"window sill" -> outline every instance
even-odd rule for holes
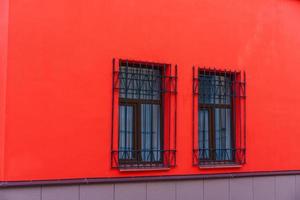
[[[121,172],[132,172],[147,171],[167,171],[171,169],[168,167],[160,167],[158,168],[127,168],[129,169],[122,168],[118,170]]]
[[[243,165],[235,164],[226,164],[228,165],[224,164],[219,164],[221,165],[202,165],[198,166],[200,170],[201,169],[217,169],[232,168],[241,168],[242,166]]]

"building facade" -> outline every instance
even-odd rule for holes
[[[299,121],[300,117],[300,80],[298,75],[300,63],[300,2],[296,0],[259,0],[231,1],[219,0],[215,2],[207,0],[169,1],[69,0],[36,1],[0,0],[0,200],[31,200],[35,199],[92,200],[163,199],[178,200],[183,199],[224,200],[251,199],[290,200],[300,199]]]

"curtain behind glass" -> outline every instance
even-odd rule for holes
[[[199,150],[200,156],[199,154],[200,159],[209,159],[210,155],[209,148],[209,114],[208,110],[202,109],[200,109],[198,113],[198,121],[199,119],[198,127],[198,143],[200,151]]]
[[[142,152],[141,156],[143,161],[159,161],[161,158],[161,137],[160,132],[161,134],[160,127],[160,105],[146,104],[141,104],[141,137],[142,135],[141,142],[141,152]]]
[[[133,124],[134,117],[133,110],[133,106],[129,106],[121,105],[119,107],[119,159],[132,159],[133,157],[133,137],[134,129]]]
[[[215,134],[216,154],[216,160],[232,160],[232,156],[233,152],[232,151],[231,130],[231,111],[230,109],[226,109],[216,108],[215,111]]]

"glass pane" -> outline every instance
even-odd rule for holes
[[[202,74],[200,75],[199,84],[199,103],[202,104],[231,104],[231,81],[230,77],[226,76],[218,75],[206,75]]]
[[[147,104],[141,104],[141,132],[142,130],[141,137],[141,149],[142,153],[141,156],[143,161],[159,161],[161,157],[161,142],[160,138],[161,134],[160,129],[160,107],[159,105]]]
[[[133,106],[120,105],[119,108],[119,159],[132,159],[133,157],[133,153],[134,147],[133,149],[134,125],[134,111]]]
[[[201,74],[199,84],[199,103],[208,104],[213,103],[214,99],[213,98],[214,90],[213,84],[214,86],[214,80],[213,76],[207,76],[209,75],[202,76]]]
[[[216,154],[216,160],[232,160],[233,156],[232,155],[233,153],[232,148],[231,127],[231,111],[230,109],[226,109],[216,108],[215,111],[215,134]]]
[[[161,77],[160,70],[158,69],[146,68],[130,67],[126,67],[122,66],[120,69],[119,77],[120,83],[120,98],[133,99],[147,99],[158,100],[160,99],[161,89]]]
[[[231,82],[230,78],[225,76],[215,76],[215,103],[218,104],[230,104],[231,94],[231,87],[230,89]]]
[[[200,109],[198,113],[198,121],[199,119],[198,128],[198,143],[200,151],[199,150],[200,156],[199,154],[200,159],[209,159],[210,155],[209,150],[209,114],[208,110],[202,109]]]

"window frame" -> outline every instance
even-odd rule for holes
[[[214,68],[198,68],[197,72],[193,66],[193,140],[193,165],[198,167],[213,166],[237,166],[245,164],[246,160],[245,156],[246,146],[246,126],[245,122],[246,118],[246,106],[245,102],[246,96],[246,75],[240,71],[234,71],[218,70]],[[206,102],[205,97],[203,104],[199,101],[201,89],[200,84],[201,79],[200,76],[204,73],[208,76],[221,76],[230,78],[230,100],[227,104],[226,95],[223,103],[215,103],[215,98],[213,102]],[[216,122],[216,109],[230,110],[230,148],[221,148],[221,150],[225,150],[227,155],[227,149],[230,149],[230,154],[229,159],[222,157],[222,159],[217,159],[218,154],[217,151],[220,150],[216,145],[216,140],[217,134],[215,130]],[[196,123],[200,123],[198,118],[201,110],[207,110],[208,114],[208,149],[205,148],[205,142],[200,148],[200,142],[199,138],[201,134],[200,133],[199,125],[195,126]],[[201,151],[205,151],[208,150],[209,154],[207,159],[202,157]],[[214,88],[217,81],[214,77]],[[225,92],[227,86],[225,81]],[[240,125],[236,125],[239,121]],[[195,117],[195,112],[198,117]]]
[[[218,104],[203,103],[199,103],[199,99],[198,102],[198,112],[200,112],[200,110],[207,110],[208,112],[208,116],[209,136],[209,146],[208,150],[210,151],[209,153],[209,157],[208,161],[216,161],[217,157],[216,153],[215,151],[219,150],[216,146],[216,130],[215,123],[216,125],[215,115],[216,109],[229,109],[230,111],[230,128],[231,126],[230,133],[230,141],[231,139],[230,148],[231,152],[235,147],[234,141],[235,137],[235,131],[234,126],[233,113],[234,101],[232,97],[230,97],[230,104],[226,104],[222,103],[222,104],[218,103]],[[234,153],[231,160],[217,160],[219,161],[230,162],[230,161],[234,163]],[[226,77],[226,76],[227,75],[223,76],[223,74],[217,73],[213,75],[215,75]],[[230,93],[232,93],[232,87],[230,87]],[[231,75],[230,77],[231,81],[233,81]],[[200,134],[198,129],[198,131],[198,138]],[[201,72],[199,68],[199,76]],[[209,150],[213,150],[212,152]],[[203,148],[198,148],[201,149]]]
[[[172,65],[152,62],[118,59],[119,67],[115,66],[116,59],[113,59],[113,74],[112,87],[113,91],[112,100],[112,110],[111,161],[111,168],[128,171],[143,170],[148,170],[160,168],[169,169],[176,166],[176,148],[177,96],[177,65],[175,65],[175,70],[172,71]],[[136,127],[135,138],[138,138],[137,134],[140,135],[135,145],[135,149],[141,150],[146,149],[145,154],[136,155],[142,159],[119,160],[119,131],[120,127],[119,110],[121,105],[127,102],[134,106],[136,111],[135,118]],[[125,94],[120,85],[121,81],[120,75],[122,66],[126,67],[126,63],[130,67],[153,69],[158,69],[161,83],[160,82],[159,90],[154,89],[154,93],[136,93],[133,88],[129,93],[130,100],[123,98]],[[148,147],[149,144],[144,140],[148,140],[149,134],[145,136],[142,143],[142,126],[144,131],[148,132],[147,127],[150,125],[142,125],[142,123],[149,123],[150,118],[142,114],[150,111],[152,105],[159,105],[154,107],[154,113],[160,117],[158,125],[155,120],[153,126],[158,128],[160,133],[156,138],[156,130],[154,136],[149,136],[154,138],[154,143]],[[152,149],[152,151],[149,154],[147,149]],[[153,74],[157,77],[157,72]],[[176,106],[171,108],[171,104]],[[137,99],[133,99],[139,95]],[[145,119],[147,121],[140,122]],[[151,76],[149,80],[151,81]],[[160,153],[155,152],[160,151]]]

